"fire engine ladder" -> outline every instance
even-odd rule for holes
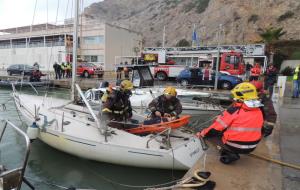
[[[245,55],[243,56],[263,56],[265,51],[265,44],[250,44],[246,45],[220,45],[220,51],[222,52],[226,52],[232,51],[241,52]],[[149,47],[144,48],[144,51],[158,51],[177,52],[181,52],[192,51],[204,53],[208,53],[217,52],[218,50],[218,46],[200,46],[196,47]]]

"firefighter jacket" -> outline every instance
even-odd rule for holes
[[[243,103],[234,103],[234,104],[220,115],[210,127],[205,129],[201,131],[201,136],[205,137],[206,136],[211,136],[215,131],[222,132],[222,139],[223,143],[235,148],[242,149],[254,149],[257,145],[260,140],[262,135],[261,132],[263,126],[263,122],[264,122],[262,113],[259,107],[251,108],[247,106]]]
[[[102,112],[107,113],[111,113],[115,115],[121,115],[126,117],[127,118],[133,117],[132,116],[132,109],[130,100],[129,100],[131,93],[122,91],[120,90],[113,90],[111,91],[106,91],[102,98],[101,98],[103,106],[102,108]]]
[[[298,66],[297,66],[294,71],[293,80],[300,80],[300,67]]]
[[[66,67],[67,70],[71,70],[72,68],[72,66],[69,62],[66,66]]]
[[[251,67],[250,74],[251,72],[251,76],[259,76],[261,74],[261,70],[260,66],[256,66],[252,68]]]
[[[66,65],[64,64],[59,65],[61,66],[61,70],[64,70],[62,71],[66,70]]]
[[[166,95],[162,95],[152,100],[153,101],[149,104],[148,108],[152,111],[151,112],[159,111],[163,116],[166,112],[167,113],[173,116],[178,116],[182,111],[182,106],[179,99],[175,97],[175,96],[170,99],[168,99],[164,96]]]

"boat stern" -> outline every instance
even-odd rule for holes
[[[189,138],[189,140],[185,143],[173,149],[174,158],[176,162],[177,165],[180,165],[180,169],[188,170],[189,169],[193,167],[200,158],[204,155],[204,151],[202,149],[200,141],[196,136],[193,136]]]

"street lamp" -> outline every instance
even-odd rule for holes
[[[218,42],[217,47],[218,51],[217,53],[217,57],[216,70],[215,79],[214,90],[217,90],[218,84],[219,67],[220,55],[220,34],[222,30],[222,23],[221,25],[220,23],[219,28],[217,35],[217,44]]]

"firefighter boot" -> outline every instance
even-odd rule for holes
[[[240,156],[236,153],[232,152],[228,150],[222,149],[221,152],[220,158],[220,162],[222,162],[224,164],[229,164],[240,159]]]

